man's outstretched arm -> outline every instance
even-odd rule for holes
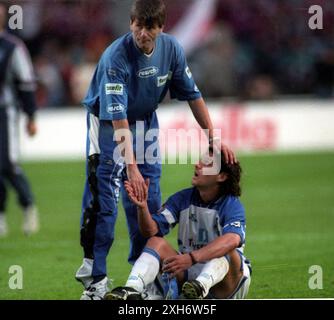
[[[145,183],[143,178],[138,168],[135,157],[132,145],[132,136],[127,119],[120,120],[113,120],[112,122],[115,133],[115,137],[118,144],[124,144],[123,150],[121,150],[125,159],[128,179],[134,188],[134,192],[136,196],[141,201],[144,197],[144,190]]]
[[[213,127],[209,113],[206,105],[203,98],[197,98],[199,99],[187,101],[196,120],[202,129],[209,129],[209,137],[208,137],[210,145],[214,145],[216,137],[213,136]],[[226,162],[232,164],[237,162],[236,156],[232,150],[226,145],[221,142],[221,146],[216,146],[222,151],[223,151]],[[217,137],[219,142],[221,137]]]
[[[148,193],[149,179],[146,179],[145,184],[144,193],[144,197],[143,201],[139,201],[138,197],[136,197],[132,184],[127,181],[125,181],[124,185],[130,199],[137,207],[137,214],[139,227],[140,231],[143,236],[148,238],[154,236],[158,233],[159,229],[157,223],[153,220],[150,212],[149,211],[147,201]]]

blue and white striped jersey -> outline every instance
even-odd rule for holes
[[[114,120],[127,119],[131,121],[140,120],[157,109],[158,105],[164,98],[169,89],[172,98],[176,98],[180,100],[194,100],[201,97],[186,61],[184,51],[175,38],[170,35],[163,33],[158,36],[154,50],[151,55],[146,55],[137,48],[133,39],[132,33],[128,33],[113,42],[104,52],[97,66],[86,97],[83,102],[87,109],[101,120]]]
[[[237,233],[240,237],[240,246],[239,250],[243,251],[243,247],[245,242],[245,229],[246,227],[245,210],[238,197],[228,195],[220,198],[214,202],[206,205],[201,199],[197,188],[189,188],[176,193],[169,198],[162,208],[159,213],[153,214],[152,216],[159,226],[159,234],[162,236],[166,235],[175,225],[179,224],[178,235],[179,252],[186,253],[200,248],[222,235],[228,233]]]
[[[36,88],[36,80],[30,56],[24,43],[19,38],[4,31],[0,33],[0,68],[1,72],[0,79],[0,107],[17,107],[18,103],[18,93],[27,92],[34,92]],[[20,96],[23,110],[29,115],[33,115],[36,110],[36,105],[28,100],[28,103]]]
[[[26,46],[19,38],[4,31],[0,33],[0,136],[2,139],[0,146],[0,162],[5,158],[13,162],[17,162],[19,158],[19,124],[20,108],[29,118],[33,117],[37,109],[34,96],[36,85],[32,62]]]

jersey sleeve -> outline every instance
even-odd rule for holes
[[[35,83],[35,77],[31,60],[30,56],[25,46],[21,41],[15,48],[13,52],[12,61],[12,66],[15,76],[16,80],[17,80],[23,85],[25,90],[34,91],[36,86]]]
[[[100,79],[99,88],[100,108],[100,112],[99,116],[101,120],[121,120],[127,118],[128,95],[127,76],[127,70],[126,66],[121,59],[107,57],[109,56],[104,54],[101,59],[99,66]]]
[[[169,233],[171,229],[177,225],[179,221],[180,212],[182,209],[180,204],[184,203],[182,192],[178,192],[170,197],[168,199],[159,211],[158,213],[152,215],[152,217],[158,225],[159,229],[158,235],[163,236]]]
[[[172,80],[170,86],[170,94],[172,99],[177,99],[181,101],[186,101],[195,100],[201,97],[201,93],[196,85],[189,67],[187,63],[184,51],[182,47],[176,42],[175,53],[175,67],[173,73]]]
[[[245,212],[244,208],[241,203],[238,199],[233,199],[227,207],[223,209],[221,220],[222,233],[223,235],[229,233],[234,233],[239,235],[241,240],[239,246],[243,245],[245,241],[245,231],[246,225]]]
[[[18,97],[21,103],[21,106],[23,110],[28,116],[32,118],[37,108],[35,98],[36,80],[31,59],[27,49],[23,42],[20,41],[15,48],[13,52],[11,64],[14,75],[16,81],[17,91]]]

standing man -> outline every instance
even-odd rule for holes
[[[158,121],[155,111],[169,90],[172,98],[188,102],[196,120],[203,129],[208,129],[210,143],[214,140],[212,123],[205,103],[188,67],[183,49],[173,37],[162,32],[166,17],[166,9],[162,0],[135,0],[131,10],[130,25],[131,32],[114,41],[104,52],[98,64],[87,95],[83,102],[88,111],[87,120],[87,179],[84,193],[81,224],[81,242],[84,252],[83,264],[77,272],[76,277],[86,287],[81,299],[102,299],[107,291],[107,280],[106,259],[114,238],[114,229],[117,213],[117,205],[120,189],[122,189],[122,199],[126,215],[131,247],[128,261],[133,264],[139,256],[147,241],[139,232],[137,220],[136,207],[129,199],[122,184],[125,178],[130,182],[138,199],[143,199],[145,187],[144,177],[150,179],[148,203],[151,212],[157,212],[161,205],[160,185],[161,163],[149,164],[150,158],[138,163],[151,143],[141,141],[136,135],[136,122],[141,121],[143,134],[150,130],[159,128]],[[233,163],[235,159],[233,152],[222,143],[221,147],[227,161]],[[117,146],[121,143],[124,148],[123,153]],[[144,146],[136,153],[136,145]]]
[[[26,129],[29,136],[35,136],[37,129],[34,118],[36,107],[34,92],[35,90],[35,78],[31,61],[29,54],[23,42],[18,38],[5,32],[5,27],[7,20],[7,9],[5,5],[0,3],[0,108],[0,236],[5,236],[8,231],[5,214],[4,215],[7,195],[7,183],[11,184],[17,193],[19,203],[23,209],[24,215],[23,231],[28,235],[37,232],[39,228],[38,215],[30,185],[20,166],[18,165],[19,129],[19,109],[22,108],[27,117]]]

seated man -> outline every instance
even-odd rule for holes
[[[244,209],[238,197],[241,193],[240,184],[241,168],[239,163],[231,164],[226,164],[222,153],[216,155],[220,162],[212,161],[212,149],[210,158],[208,153],[196,166],[192,182],[193,188],[185,189],[171,196],[160,210],[151,216],[146,201],[139,201],[134,194],[133,189],[130,183],[126,183],[126,189],[131,200],[138,206],[138,222],[142,234],[149,239],[145,248],[135,263],[127,281],[125,287],[118,287],[106,295],[106,299],[115,300],[139,300],[145,297],[145,291],[156,279],[159,273],[168,274],[170,285],[176,280],[182,291],[180,297],[187,299],[223,299],[227,298],[242,299],[246,297],[250,283],[251,268],[248,260],[244,257],[243,252],[245,240],[245,214]],[[179,253],[163,238],[177,224],[179,224],[178,235]],[[205,170],[216,164],[220,165],[219,174],[211,175],[205,174]],[[146,184],[146,199],[149,182],[147,179]],[[174,291],[173,299],[177,298]]]

